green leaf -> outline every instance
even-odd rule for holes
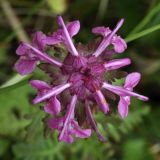
[[[29,75],[25,76],[22,76],[18,74],[16,75],[9,80],[1,86],[0,87],[0,94],[6,92],[10,91],[11,90],[21,86],[27,83],[30,76]]]
[[[9,145],[9,141],[5,139],[0,139],[0,156],[1,156],[6,152]]]
[[[126,160],[136,160],[134,159],[139,160],[153,160],[153,158],[152,158],[148,148],[147,147],[146,141],[142,139],[133,139],[135,140],[130,140],[125,143],[123,147],[123,158],[121,159]]]
[[[110,136],[114,138],[115,140],[115,141],[119,142],[120,140],[120,135],[116,127],[117,126],[115,126],[110,123],[107,124],[107,125]]]
[[[136,33],[132,35],[126,37],[125,40],[126,42],[130,42],[137,39],[149,34],[160,29],[160,24],[159,24],[157,25],[156,25],[148,29],[146,29],[138,33]]]
[[[124,84],[125,78],[120,78],[122,79],[114,79],[116,80],[111,83],[114,85],[118,85],[122,86]]]
[[[24,118],[25,115],[30,113],[31,111],[31,105],[29,102],[29,94],[33,93],[33,89],[29,86],[31,85],[24,85],[16,89],[10,91],[5,94],[0,94],[0,125],[1,127],[0,134],[5,135],[15,135],[18,131],[18,130],[22,129],[30,123],[30,120]]]
[[[140,23],[133,29],[129,35],[131,35],[138,32],[142,29],[152,20],[153,16],[157,14],[160,10],[160,3],[156,5],[155,5],[148,13]]]
[[[59,143],[58,141],[54,139],[55,140],[48,138],[46,139],[42,137],[39,137],[38,140],[30,142],[31,143],[23,142],[17,143],[17,144],[13,146],[13,151],[17,159],[18,160],[22,159],[27,160],[40,160],[53,159],[57,159],[58,154],[61,154],[61,151],[64,145],[63,143]]]

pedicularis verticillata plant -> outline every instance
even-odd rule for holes
[[[140,79],[140,73],[135,72],[127,75],[125,81],[124,86],[116,86],[111,84],[111,80],[106,77],[106,73],[111,75],[115,75],[114,69],[115,70],[130,64],[131,62],[129,58],[117,59],[111,60],[111,55],[121,53],[127,48],[126,42],[121,37],[116,34],[119,29],[125,20],[121,19],[113,30],[107,27],[96,27],[92,29],[92,32],[100,37],[94,41],[85,46],[79,43],[76,47],[71,38],[76,35],[80,29],[80,25],[79,21],[74,21],[65,25],[61,16],[57,16],[57,20],[59,27],[57,31],[48,36],[47,36],[41,32],[36,32],[34,36],[31,44],[24,43],[22,42],[17,49],[16,53],[20,56],[19,60],[15,63],[15,68],[22,76],[31,73],[35,68],[37,64],[44,71],[49,75],[51,80],[50,84],[40,80],[31,80],[30,83],[38,92],[36,98],[32,100],[34,104],[45,102],[44,111],[50,114],[51,118],[48,121],[48,126],[53,130],[58,130],[59,134],[58,141],[64,141],[71,144],[74,140],[74,137],[86,138],[91,135],[91,128],[95,131],[100,140],[104,141],[105,139],[98,130],[96,123],[93,117],[93,113],[96,107],[93,105],[96,103],[100,110],[106,114],[110,111],[108,102],[106,101],[105,97],[111,98],[112,92],[120,97],[118,105],[118,112],[123,119],[128,115],[128,107],[130,103],[131,96],[134,96],[141,100],[147,101],[148,98],[133,92],[133,88],[137,85]],[[46,53],[48,49],[59,49],[63,47],[67,50],[67,54],[63,61],[60,61]],[[55,67],[59,68],[58,72],[54,73]],[[52,65],[53,69],[50,69]],[[104,91],[108,89],[108,92]]]

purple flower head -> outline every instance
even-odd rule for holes
[[[122,53],[127,47],[125,42],[117,33],[125,20],[121,19],[113,30],[112,30],[107,27],[97,27],[92,29],[93,33],[102,37],[99,41],[94,41],[86,46],[81,44],[75,45],[71,39],[77,34],[80,28],[80,24],[79,21],[70,22],[66,26],[61,16],[57,16],[57,20],[59,27],[57,31],[47,36],[41,32],[37,32],[33,39],[32,44],[23,43],[17,48],[17,53],[20,57],[15,66],[17,71],[22,75],[30,73],[33,71],[37,63],[43,62],[43,64],[39,64],[40,68],[48,74],[52,80],[49,86],[47,83],[40,80],[33,80],[29,83],[38,91],[37,95],[33,100],[33,104],[44,102],[44,111],[50,114],[51,118],[48,121],[48,126],[53,130],[57,130],[59,134],[59,141],[63,141],[68,143],[72,143],[76,137],[83,138],[88,138],[91,134],[91,129],[94,130],[101,141],[105,141],[105,137],[100,132],[95,121],[93,112],[95,109],[95,102],[98,106],[98,109],[107,114],[110,110],[109,103],[104,91],[105,89],[119,96],[120,98],[118,106],[118,112],[122,118],[126,117],[128,113],[128,107],[130,103],[131,95],[145,102],[148,98],[133,92],[133,88],[137,85],[140,79],[140,73],[132,73],[127,76],[124,86],[115,86],[111,84],[112,79],[106,79],[106,73],[110,74],[114,71],[130,64],[131,62],[130,58],[116,59],[111,59],[112,53]],[[59,61],[46,53],[46,47],[59,47],[62,45],[67,51],[67,55],[62,62]],[[58,73],[54,73],[54,67],[59,68]],[[82,109],[82,112],[77,112]],[[79,105],[80,103],[85,105]]]
[[[33,38],[32,45],[25,43],[21,43],[17,49],[16,52],[16,54],[20,56],[19,60],[16,62],[15,67],[16,71],[22,75],[25,75],[31,73],[35,68],[38,62],[41,61],[47,62],[58,66],[61,66],[61,63],[55,60],[49,56],[45,53],[44,52],[46,44],[45,42],[46,36],[41,32],[36,32]]]

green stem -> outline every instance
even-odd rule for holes
[[[26,20],[25,18],[22,22],[22,27],[25,26],[30,19],[35,12],[36,14],[36,12],[40,7],[41,6],[45,3],[46,0],[40,0],[42,1],[38,2],[36,6],[34,6],[28,14],[28,17],[27,15]],[[7,43],[11,41],[16,35],[16,32],[14,32],[12,33],[4,39],[3,43]]]
[[[129,36],[139,31],[144,28],[147,24],[148,23],[149,23],[152,18],[156,13],[160,11],[160,3],[158,3],[144,18],[130,33],[129,32]]]
[[[160,29],[160,24],[157,25],[152,27],[148,29],[142,31],[138,33],[136,33],[130,36],[127,36],[125,39],[126,42],[130,42],[134,40],[144,36],[153,32]]]

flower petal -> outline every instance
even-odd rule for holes
[[[71,37],[75,36],[79,31],[80,29],[80,23],[77,19],[76,21],[69,22],[66,26],[67,29]]]
[[[124,51],[127,47],[127,45],[125,41],[119,36],[114,36],[112,40],[112,43],[114,47],[115,52],[120,53],[124,52]]]
[[[21,43],[16,50],[16,54],[21,56],[24,55],[32,53],[31,52],[28,46],[27,46],[23,43]]]
[[[34,103],[32,104],[36,104],[41,102],[53,96],[55,96],[59,94],[64,90],[70,87],[72,85],[70,83],[66,83],[66,84],[55,86],[57,87],[54,87],[41,95],[38,95],[35,99],[34,98],[32,102]]]
[[[130,64],[131,62],[132,61],[128,58],[124,58],[122,59],[116,59],[109,61],[106,63],[104,65],[107,70],[113,70],[118,69],[125,66]]]
[[[98,90],[95,92],[95,96],[94,96],[97,103],[101,110],[105,113],[109,112],[109,107],[106,101],[104,96],[100,90]]]
[[[62,40],[57,38],[58,37],[51,36],[47,36],[45,40],[44,40],[47,45],[54,45],[59,43],[63,41]]]
[[[118,106],[118,111],[121,117],[123,118],[127,117],[128,113],[128,107],[130,104],[130,97],[128,96],[124,97],[120,97],[120,100]]]
[[[52,96],[44,108],[44,111],[52,115],[55,115],[59,114],[59,113],[61,109],[61,105],[58,99],[54,96],[53,98]]]
[[[59,136],[59,140],[61,140],[63,137],[65,133],[66,132],[67,132],[69,124],[70,124],[71,119],[75,118],[74,117],[74,113],[75,107],[77,100],[77,96],[75,95],[73,96],[72,97],[70,104],[68,105],[68,109],[65,115],[65,119],[64,123],[63,128]]]
[[[72,132],[70,133],[76,137],[82,138],[86,138],[90,136],[91,134],[91,129],[81,129],[79,125],[77,124],[79,123],[73,120],[71,122],[71,126],[74,128],[70,131]]]
[[[65,131],[65,132],[61,138],[59,138],[59,141],[63,141],[67,143],[69,143],[69,144],[74,142],[74,138],[67,132],[69,131]]]
[[[62,63],[54,59],[44,52],[36,48],[29,44],[25,43],[23,44],[25,45],[33,51],[34,57],[35,55],[38,60],[42,60],[51,64],[59,66],[59,67],[62,66]]]
[[[67,29],[65,24],[64,23],[64,22],[61,16],[57,16],[57,21],[60,27],[62,27],[64,35],[65,40],[64,38],[65,41],[64,42],[66,46],[70,52],[73,56],[78,56],[79,54],[77,51],[77,50],[74,45],[71,38],[70,34]]]
[[[34,88],[38,90],[42,90],[47,89],[47,90],[51,88],[46,82],[39,80],[31,80],[30,83],[32,86]]]
[[[128,75],[127,76],[126,78],[124,87],[130,89],[134,88],[139,82],[141,77],[140,73],[136,72],[132,73]]]
[[[33,46],[43,51],[45,47],[46,43],[45,44],[46,35],[42,33],[44,32],[39,31],[37,32],[36,32],[33,38],[32,42]]]
[[[93,54],[96,58],[97,57],[102,53],[103,53],[104,50],[112,43],[113,37],[115,37],[116,32],[119,30],[122,25],[124,21],[124,19],[121,19],[117,24],[116,26],[110,34],[106,37],[104,37],[104,38],[101,43],[100,43],[98,47]]]
[[[114,86],[105,82],[103,84],[103,88],[107,89],[112,92],[120,96],[133,96],[141,100],[146,101],[149,99],[148,97],[138,94],[127,89],[123,87],[118,86]]]
[[[25,59],[22,57],[16,62],[15,67],[16,71],[22,75],[25,75],[30,73],[33,72],[34,68],[35,69],[37,61],[35,60],[29,60]]]
[[[112,31],[108,28],[110,27],[99,26],[101,27],[95,27],[92,29],[92,33],[99,35],[102,35],[104,37],[108,36],[111,32]]]
[[[50,129],[51,127],[51,129],[60,131],[61,130],[63,125],[63,120],[65,119],[61,118],[53,118],[48,120],[48,125]]]

